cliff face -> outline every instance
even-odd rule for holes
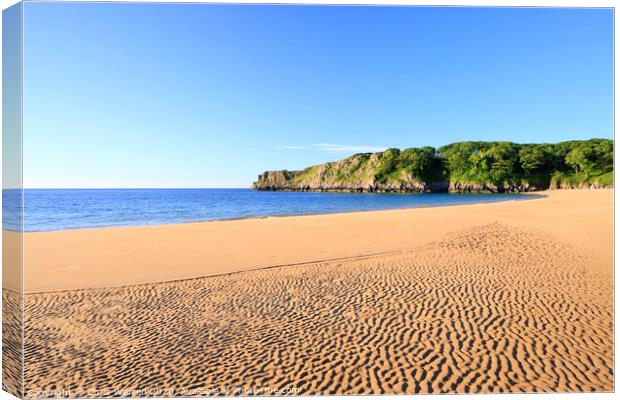
[[[611,187],[613,183],[613,141],[601,139],[586,141],[563,142],[556,145],[522,145],[506,142],[464,142],[452,144],[436,150],[430,147],[404,149],[389,149],[383,152],[357,154],[338,161],[312,166],[300,171],[265,171],[251,187],[256,190],[271,191],[322,191],[418,193],[425,192],[523,192],[550,189]]]
[[[378,182],[376,175],[381,166],[380,153],[373,154],[359,154],[339,161],[313,166],[300,171],[268,171],[260,175],[257,182],[253,183],[253,188],[257,190],[319,191],[335,191],[368,192],[389,191],[412,192],[422,192],[430,189],[430,185],[420,182],[404,171],[395,179],[391,179],[384,182]]]
[[[382,191],[401,191],[418,192],[425,191],[428,185],[418,181],[404,171],[398,178],[383,182],[377,182],[376,173],[380,167],[380,153],[373,154],[359,154],[339,161],[313,166],[300,171],[268,171],[260,175],[257,182],[252,185],[255,190],[321,191],[365,191],[369,192]]]
[[[494,191],[498,188],[475,184],[465,185],[461,184],[453,185],[446,181],[426,182],[421,181],[403,169],[385,179],[378,178],[377,173],[382,167],[381,152],[372,154],[358,154],[339,161],[313,166],[300,171],[289,171],[285,170],[267,171],[259,175],[257,181],[253,183],[252,188],[256,190],[267,191],[306,191],[361,192],[393,192],[410,193],[460,191],[471,192]]]

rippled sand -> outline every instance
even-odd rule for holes
[[[194,395],[207,394],[332,394],[613,391],[613,280],[609,254],[598,254],[549,235],[547,231],[504,222],[486,222],[407,249],[378,255],[258,270],[170,282],[32,294],[25,295],[25,391],[28,396]],[[12,292],[4,290],[5,303]]]

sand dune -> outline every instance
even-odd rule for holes
[[[386,247],[386,254],[365,256],[168,282],[26,294],[24,298],[25,323],[26,393],[29,397],[60,396],[267,394],[489,393],[502,392],[613,391],[613,275],[611,241],[611,191],[565,193],[538,200],[500,205],[489,205],[484,219],[479,211],[453,213],[454,207],[443,211],[454,219],[451,232],[435,232],[397,251]],[[397,239],[389,236],[377,236],[378,243]],[[521,217],[523,208],[529,208],[534,217]],[[575,208],[585,197],[592,203]],[[3,290],[6,302],[14,292]]]

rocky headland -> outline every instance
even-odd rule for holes
[[[356,154],[341,160],[313,166],[297,171],[280,170],[263,172],[252,186],[254,190],[269,191],[316,191],[388,193],[459,192],[526,192],[553,189],[600,188],[613,186],[613,140],[592,139],[587,141],[574,141],[555,144],[518,144],[507,142],[461,142],[435,149],[431,147],[413,148],[402,150],[392,148],[383,152]]]

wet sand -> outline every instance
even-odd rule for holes
[[[613,191],[609,190],[550,192],[542,199],[465,206],[161,226],[26,234],[24,242],[26,259],[24,308],[25,320],[26,395],[34,396],[142,395],[261,394],[332,394],[613,391]],[[11,290],[4,290],[5,301],[11,300]]]

